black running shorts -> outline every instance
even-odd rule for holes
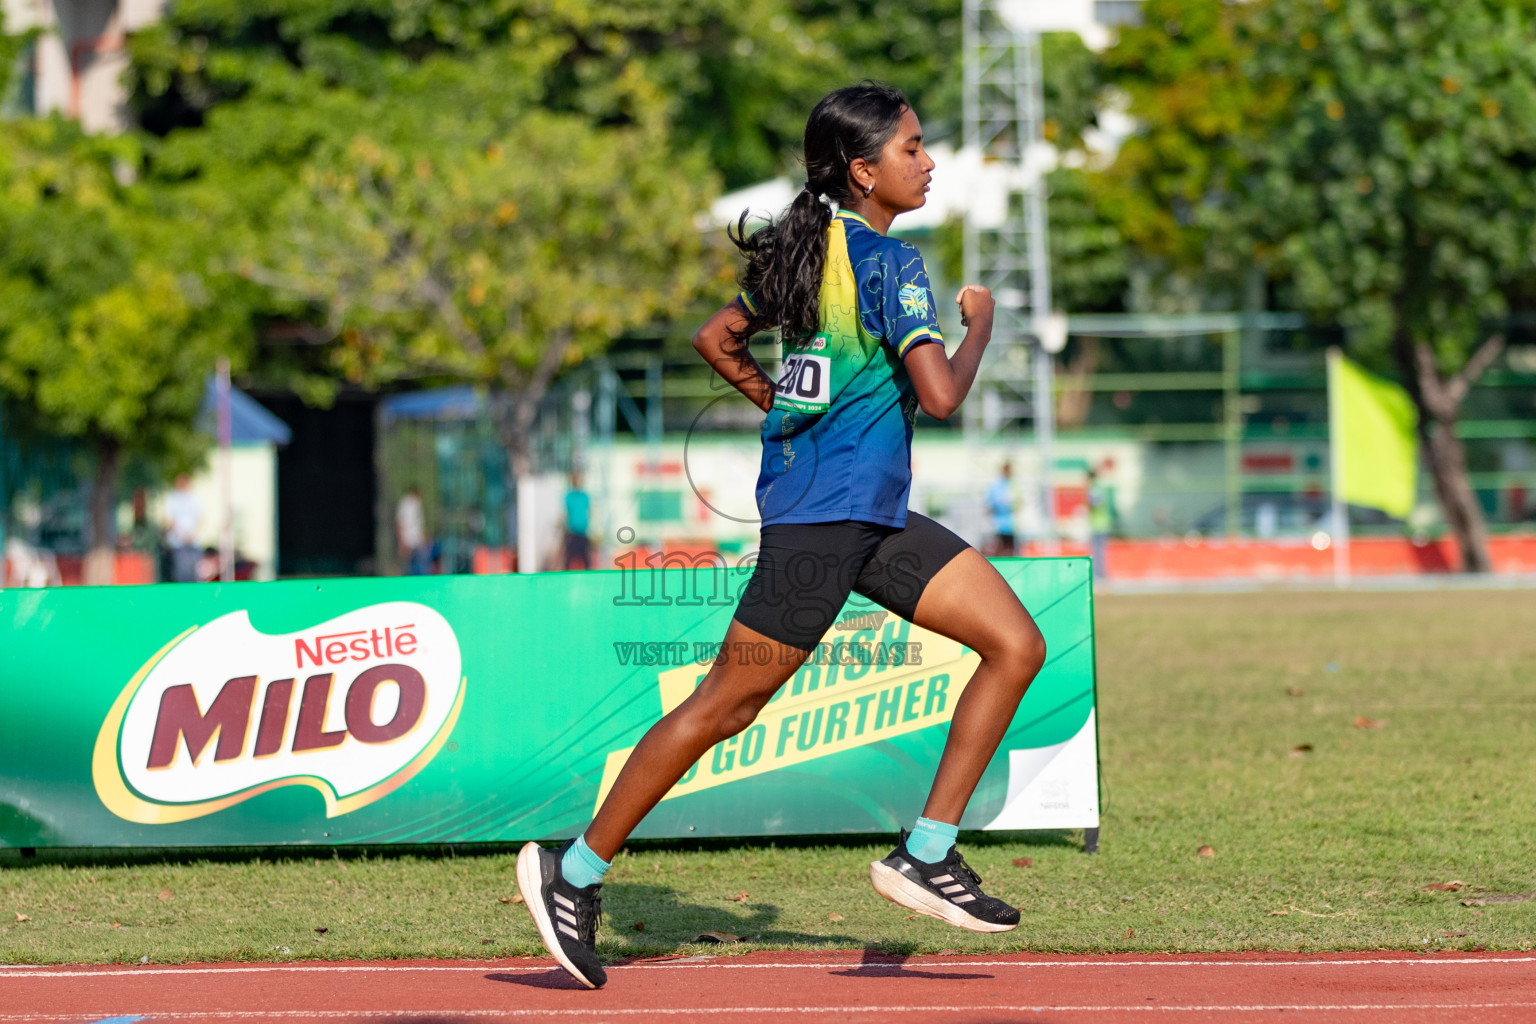
[[[808,524],[776,524],[763,527],[757,564],[733,617],[739,622],[785,645],[808,651],[815,649],[852,592],[863,596],[910,621],[929,581],[968,545],[948,529],[928,517],[909,511],[904,529],[854,521]]]

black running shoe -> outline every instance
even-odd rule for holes
[[[952,848],[944,860],[935,864],[918,861],[908,853],[905,844],[907,833],[902,829],[897,847],[885,859],[871,863],[871,881],[877,892],[894,903],[974,932],[1000,932],[1014,929],[1020,922],[1019,910],[981,891],[981,879],[967,864],[956,848]]]
[[[521,849],[517,858],[517,881],[525,903],[532,915],[542,942],[559,963],[574,977],[589,988],[601,988],[606,980],[606,974],[595,952],[595,935],[601,916],[600,883],[583,888],[574,887],[563,879],[561,864],[563,853],[575,840],[570,840],[558,851],[545,850],[531,841]]]

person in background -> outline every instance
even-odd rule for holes
[[[570,475],[570,485],[565,497],[565,520],[562,567],[566,570],[592,569],[591,547],[589,535],[590,521],[590,497],[582,486],[582,478],[579,471],[573,471]]]
[[[190,477],[184,473],[175,477],[174,488],[165,500],[165,519],[166,541],[171,553],[173,582],[184,583],[199,581],[198,563],[201,555],[197,542],[202,516],[201,502],[192,489]]]
[[[987,512],[990,517],[993,536],[992,555],[1002,557],[1010,557],[1016,554],[1016,537],[1013,512],[1014,504],[1011,462],[1005,461],[1000,468],[998,476],[987,491],[985,501]]]
[[[399,556],[409,575],[424,575],[431,573],[431,548],[426,540],[424,510],[419,489],[413,484],[397,503],[395,519]]]
[[[1087,474],[1087,494],[1091,557],[1094,577],[1098,579],[1106,579],[1108,575],[1107,544],[1113,528],[1113,508],[1111,491],[1100,480],[1100,468],[1089,467]]]

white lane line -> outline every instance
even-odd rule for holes
[[[903,961],[899,963],[864,963],[852,961],[771,963],[690,962],[680,963],[640,963],[609,966],[608,971],[730,969],[835,969],[897,972],[913,968],[1001,967],[1020,968],[1237,967],[1323,967],[1502,965],[1536,962],[1536,956],[1515,957],[1410,959],[1396,958],[1333,960],[1174,960],[1155,961],[1031,960],[982,961],[957,959]],[[552,963],[540,966],[460,965],[380,965],[376,964],[336,965],[276,964],[227,965],[190,968],[152,966],[115,969],[51,969],[9,974],[10,968],[0,966],[0,978],[66,978],[273,973],[433,973],[476,972],[487,973],[546,972],[560,969]]]
[[[855,1013],[888,1014],[966,1014],[1007,1012],[1162,1013],[1294,1012],[1301,1011],[1398,1012],[1408,1011],[1536,1008],[1536,1002],[1483,1002],[1479,1003],[1452,1003],[1212,1004],[1164,1005],[1054,1004],[1004,1005],[1000,1004],[950,1005],[886,1005],[770,1006],[544,1009],[512,1008],[481,1009],[359,1010],[334,1011],[318,1010],[160,1011],[144,1019],[149,1021],[176,1020],[299,1018],[388,1020],[393,1018],[538,1017],[687,1016],[739,1014],[839,1014],[845,1016]],[[50,1022],[79,1022],[80,1014],[0,1014],[0,1021],[9,1024],[46,1024]]]

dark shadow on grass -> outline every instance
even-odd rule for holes
[[[995,980],[995,975],[986,973],[941,971],[909,968],[907,965],[909,955],[891,953],[876,947],[866,947],[863,956],[863,962],[857,967],[829,972],[834,975],[848,977],[904,978],[934,980]]]
[[[628,839],[624,847],[632,851],[726,851],[743,848],[758,849],[776,849],[883,847],[888,850],[894,837],[889,833],[852,833],[753,837],[713,837],[678,839]],[[965,830],[960,833],[958,842],[962,847],[974,848],[1023,843],[1031,846],[1077,848],[1082,846],[1081,829],[1036,831],[1010,830],[989,831]]]

